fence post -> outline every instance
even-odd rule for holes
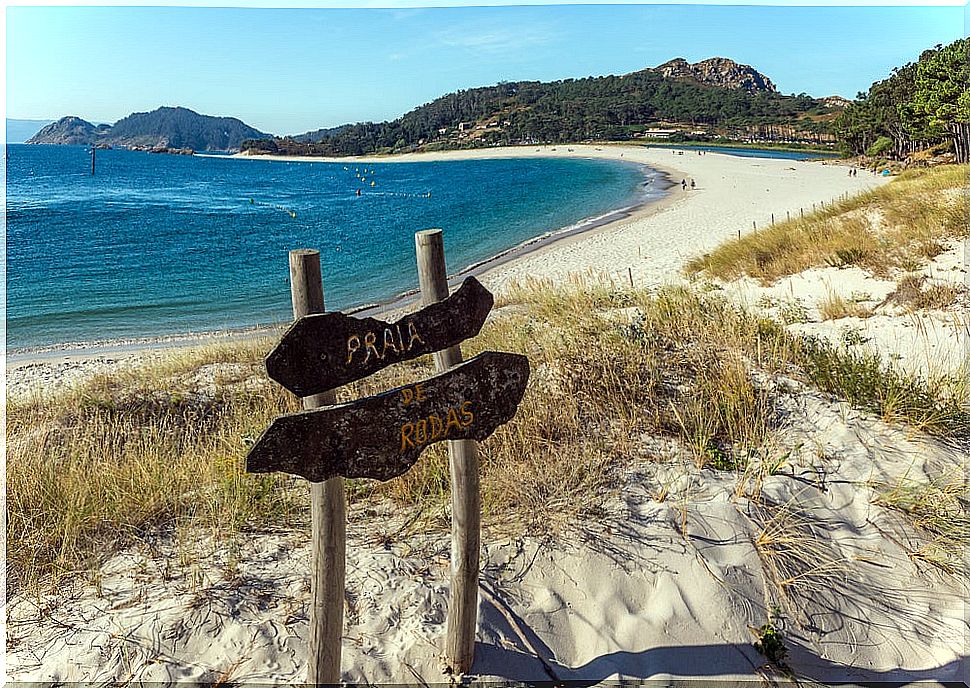
[[[322,482],[311,482],[311,537],[312,541],[310,627],[307,683],[312,684],[340,684],[341,643],[343,620],[345,579],[346,524],[344,482],[341,476]],[[297,249],[289,252],[291,295],[294,319],[313,313],[321,313],[325,311],[319,251],[311,249]],[[303,398],[303,408],[312,409],[335,404],[335,391],[331,390]]]
[[[480,528],[479,462],[477,444],[471,440],[448,441],[452,500],[451,589],[448,608],[445,656],[454,673],[467,673],[473,664],[475,639],[477,624]],[[441,300],[449,296],[441,228],[416,232],[415,237],[418,271],[423,307]],[[459,344],[434,354],[436,370],[441,373],[463,361]]]

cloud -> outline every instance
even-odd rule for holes
[[[518,51],[524,48],[550,44],[558,38],[559,34],[550,27],[493,25],[483,26],[478,23],[464,23],[436,33],[436,37],[439,44],[446,47],[457,48],[479,53],[493,55]]]

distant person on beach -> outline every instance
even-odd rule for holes
[[[686,179],[682,179],[682,190],[686,190],[687,186],[687,184]]]
[[[691,191],[695,189],[695,183],[694,179],[691,179],[690,184]]]

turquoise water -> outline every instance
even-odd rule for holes
[[[667,144],[659,143],[652,143],[648,148],[669,148],[675,151],[683,151],[685,156],[691,153],[697,156],[697,151],[707,151],[711,153],[722,153],[736,156],[740,158],[774,158],[780,160],[812,160],[820,158],[839,158],[839,153],[829,153],[813,151],[786,151],[769,148],[733,148],[729,146],[679,146],[674,143]]]
[[[838,158],[840,153],[832,152],[798,151],[791,151],[772,149],[764,149],[721,146],[679,146],[675,144],[652,144],[648,147],[659,148],[669,148],[676,151],[683,151],[685,155],[692,153],[696,155],[696,151],[703,151],[727,154],[739,157],[768,158],[794,160],[805,160],[823,158]]]
[[[7,146],[7,349],[14,350],[77,342],[107,341],[264,325],[290,319],[287,251],[304,247],[320,249],[328,310],[345,309],[386,299],[417,287],[413,232],[431,227],[443,227],[449,272],[456,272],[529,239],[661,195],[661,175],[644,167],[614,161],[537,159],[371,164],[317,163],[164,155],[118,150],[97,151],[96,175],[90,175],[90,153],[81,146]]]

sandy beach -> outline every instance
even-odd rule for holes
[[[966,471],[967,448],[883,420],[782,375],[763,384],[784,390],[773,449],[780,464],[749,494],[746,476],[699,468],[666,438],[640,436],[614,490],[601,496],[600,517],[572,525],[561,537],[507,537],[498,529],[484,532],[475,663],[468,677],[446,676],[441,658],[449,583],[447,535],[409,530],[410,515],[383,503],[362,506],[349,513],[342,677],[347,682],[415,684],[540,681],[652,681],[664,686],[711,681],[766,684],[787,679],[752,646],[758,630],[780,607],[789,665],[802,684],[827,683],[967,681],[966,577],[945,575],[916,556],[924,545],[896,512],[876,506],[878,489],[908,481],[933,481],[942,473]],[[12,598],[8,604],[6,672],[16,681],[187,681],[249,683],[298,683],[305,679],[308,630],[308,525],[303,530],[252,534],[231,556],[199,532],[189,566],[179,566],[186,545],[167,532],[107,560],[93,583],[81,580],[56,592]],[[650,165],[677,181],[667,198],[610,224],[545,246],[480,273],[483,283],[498,294],[533,277],[563,284],[579,273],[643,288],[684,281],[685,262],[751,230],[886,182],[866,172],[851,178],[843,165],[620,146],[577,145],[436,153],[367,160],[380,163],[522,156],[567,156],[608,158]],[[794,276],[767,288],[746,280],[714,286],[739,303],[772,311],[788,295],[802,297],[808,316],[794,328],[839,339],[846,323],[822,321],[813,309],[828,290],[865,291],[876,304],[894,287],[859,272],[831,268]],[[914,369],[929,374],[918,362],[932,359],[950,373],[966,361],[965,321],[928,314],[941,327],[914,327],[896,348],[884,346],[911,316],[887,311],[867,325],[873,348],[908,355]],[[145,348],[137,344],[111,352],[60,352],[55,360],[7,360],[7,396],[66,384],[117,365],[137,363]],[[957,283],[967,281],[964,243],[955,243],[925,269]],[[939,337],[947,355],[927,355],[927,337]],[[680,179],[695,182],[695,189],[681,190]]]

